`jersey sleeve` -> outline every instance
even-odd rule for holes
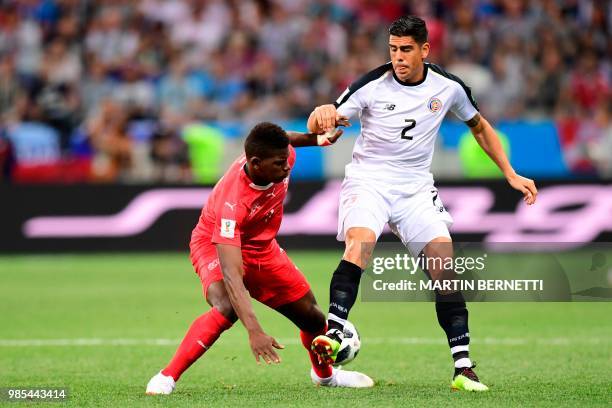
[[[220,197],[216,204],[215,213],[215,224],[211,240],[212,244],[226,244],[241,247],[241,227],[246,215],[245,207],[237,198],[237,194],[231,194],[225,197]]]
[[[334,104],[336,107],[339,114],[350,118],[354,116],[355,114],[368,107],[370,93],[376,85],[376,81],[392,69],[391,63],[389,62],[374,69],[364,75],[356,81],[351,84],[339,97]]]
[[[346,88],[334,104],[337,108],[337,112],[341,115],[350,118],[354,116],[367,106],[366,94],[365,96],[367,87],[361,87],[355,91],[351,89],[354,84]]]
[[[456,86],[454,102],[450,110],[462,121],[466,122],[473,118],[479,111],[478,106],[471,93],[471,89],[460,80],[457,77],[457,86]]]

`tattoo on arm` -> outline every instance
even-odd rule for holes
[[[465,122],[470,128],[474,128],[478,126],[481,122],[481,118],[480,114],[477,113],[473,118]]]

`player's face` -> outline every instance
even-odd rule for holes
[[[288,162],[289,152],[288,148],[275,150],[271,156],[264,159],[260,159],[257,170],[259,177],[269,183],[270,182],[276,183],[280,182],[289,175],[290,167]]]
[[[412,36],[398,36],[390,35],[389,40],[389,48],[392,64],[395,74],[401,81],[408,82],[415,82],[420,80],[423,70],[423,60],[427,57],[429,50],[429,45],[427,42],[421,45],[414,40]]]

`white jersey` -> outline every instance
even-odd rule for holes
[[[416,83],[403,83],[395,75],[390,62],[371,71],[349,86],[335,103],[338,113],[350,118],[359,112],[361,124],[361,132],[354,146],[351,163],[346,167],[346,176],[379,180],[394,184],[410,184],[416,181],[433,181],[430,169],[436,137],[445,115],[450,109],[461,121],[468,121],[478,113],[478,107],[471,95],[470,89],[457,77],[446,72],[436,65],[425,63],[423,80]]]

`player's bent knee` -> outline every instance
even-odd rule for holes
[[[237,320],[237,316],[232,305],[224,285],[222,281],[211,283],[211,285],[208,288],[206,295],[206,299],[210,306],[214,307],[216,309],[226,318],[233,323]]]
[[[212,306],[227,319],[233,323],[237,321],[237,316],[229,299],[221,301],[213,302]]]
[[[363,252],[360,250],[351,249],[350,250],[348,246],[342,258],[343,259],[351,263],[357,265],[362,269],[366,268],[371,256],[371,252]]]
[[[352,227],[347,230],[345,239],[347,243],[355,241],[361,243],[376,243],[376,233],[369,228],[363,227]]]
[[[444,259],[453,257],[453,244],[451,239],[447,237],[438,237],[428,242],[423,249],[423,253],[426,257],[431,258],[439,258]]]
[[[343,259],[359,266],[364,270],[370,259],[374,249],[376,241],[376,234],[371,229],[362,227],[354,227],[356,228],[351,228],[347,231],[345,239],[346,246]]]
[[[431,279],[435,281],[452,279],[456,278],[454,270],[450,269],[445,269],[446,259],[452,259],[454,254],[452,240],[447,237],[439,237],[430,241],[423,249],[424,250],[420,253],[427,258],[427,269],[426,273]]]

